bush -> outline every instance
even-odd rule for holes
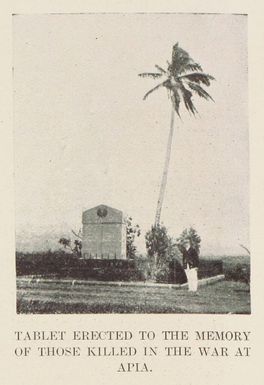
[[[123,281],[127,281],[131,280],[136,281],[142,281],[146,279],[145,274],[146,267],[143,268],[144,264],[144,260],[140,263],[136,260],[124,260],[84,259],[80,259],[63,251],[54,252],[30,254],[16,253],[16,268],[17,276],[26,275],[36,275],[44,277],[49,277],[81,279],[94,279],[106,281],[116,280]]]
[[[171,243],[165,226],[155,225],[157,226],[152,226],[150,230],[145,235],[147,255],[149,261],[150,269],[150,279],[154,280],[157,282],[167,282],[169,273],[169,258],[168,249]]]
[[[244,282],[248,284],[250,283],[250,265],[248,264],[242,264],[238,263],[240,264],[225,264],[224,269],[226,279],[229,280]]]
[[[186,243],[188,242],[192,248],[193,247],[196,250],[198,254],[200,249],[201,239],[197,232],[194,228],[191,227],[187,229],[184,229],[177,241],[179,244],[180,245],[186,247]]]
[[[50,250],[49,252],[37,253],[16,253],[16,269],[17,275],[40,275],[47,276],[51,274],[55,275],[60,273],[63,269],[73,267],[78,258],[72,255],[73,254],[68,254],[63,251],[52,252]]]
[[[187,282],[187,278],[184,270],[183,267],[180,262],[176,259],[173,259],[169,264],[169,268],[168,283],[175,284],[182,284]]]
[[[28,275],[47,277],[82,279],[108,281],[144,281],[152,279],[152,267],[148,258],[140,257],[133,259],[122,260],[110,259],[80,259],[68,254],[63,251],[54,252],[30,254],[16,253],[16,266],[17,276]],[[176,259],[174,254],[170,254],[171,260],[167,259],[166,264],[159,263],[155,272],[155,281],[161,283],[174,283],[181,284],[186,282],[186,277],[185,272],[180,262]],[[198,274],[199,279],[224,273],[223,272],[223,262],[215,260],[205,260],[201,259]],[[245,273],[243,268],[237,267],[236,269],[230,270],[227,279],[245,280]]]
[[[198,273],[198,279],[201,279],[210,277],[218,275],[223,274],[223,261],[214,259],[213,260],[207,259],[200,259]]]

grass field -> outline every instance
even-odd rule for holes
[[[64,314],[70,313],[182,313],[227,314],[225,313],[240,314],[250,314],[250,294],[249,285],[243,282],[223,281],[210,285],[201,287],[197,294],[188,292],[188,289],[175,289],[155,287],[122,287],[107,285],[78,285],[74,286],[57,283],[26,283],[17,279],[17,313],[53,314],[58,313]]]

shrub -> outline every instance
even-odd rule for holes
[[[135,225],[134,226],[132,217],[128,217],[126,221],[126,254],[128,259],[134,259],[136,256],[136,252],[137,250],[135,244],[135,238],[140,236],[141,233],[140,228],[138,224]]]
[[[148,231],[145,236],[146,242],[147,255],[149,260],[150,268],[150,278],[158,282],[164,282],[168,280],[169,268],[168,264],[169,260],[168,250],[170,243],[170,239],[167,233],[167,230],[165,226],[156,225],[151,227],[151,230]]]
[[[193,247],[199,254],[201,239],[197,232],[194,228],[190,227],[189,229],[184,229],[179,238],[178,239],[178,243],[183,246],[185,247],[185,246],[188,240],[189,242],[191,247]]]
[[[137,257],[133,260],[99,259],[80,259],[61,251],[59,252],[54,252],[30,254],[16,253],[16,262],[17,276],[28,275],[47,277],[65,278],[110,281],[145,281],[153,278],[152,273],[152,267],[148,257]],[[155,271],[155,278],[156,282],[165,283],[174,283],[181,284],[186,282],[186,277],[185,272],[180,262],[175,258],[175,254],[170,254],[170,246],[167,251],[169,256],[166,260],[166,264],[160,264]],[[214,260],[205,260],[201,259],[198,274],[199,278],[204,278],[223,273],[223,262]],[[233,270],[228,269],[230,273],[227,279],[245,280],[244,270],[239,267]]]
[[[240,263],[236,264],[226,263],[224,266],[224,270],[226,279],[229,280],[244,282],[248,284],[250,283],[250,265],[248,264],[242,264]]]
[[[221,260],[211,259],[202,259],[201,257],[199,264],[198,274],[198,278],[201,279],[210,277],[223,274],[223,261]]]
[[[144,267],[144,261],[139,262],[135,260],[87,259],[80,259],[63,251],[58,252],[54,252],[30,254],[16,253],[16,266],[17,276],[26,275],[39,275],[43,277],[49,277],[81,279],[95,279],[107,281],[115,280],[126,281],[132,280],[135,281],[142,281],[146,279],[145,272],[146,268],[140,270],[139,266]]]

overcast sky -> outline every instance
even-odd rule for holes
[[[170,60],[172,47],[176,42],[217,79],[208,90],[216,102],[194,99],[199,115],[195,118],[182,110],[182,121],[177,119],[167,186],[161,219],[171,235],[178,236],[185,227],[194,226],[202,238],[202,254],[244,254],[239,244],[249,245],[248,197],[249,193],[248,152],[247,21],[246,16],[230,15],[139,14],[88,14],[84,15],[34,15],[14,16],[14,127],[17,237],[27,243],[27,249],[34,248],[34,236],[43,241],[49,232],[63,233],[68,229],[81,227],[81,211],[103,203],[122,210],[133,218],[146,232],[154,221],[156,207],[169,127],[171,106],[165,89],[159,90],[145,101],[142,100],[143,94],[156,84],[156,80],[139,78],[137,73],[155,70],[155,63],[166,67],[166,60]],[[144,242],[143,236],[138,246],[143,250]]]

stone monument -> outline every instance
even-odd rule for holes
[[[110,207],[105,205],[100,205],[83,212],[82,218],[83,230],[82,253],[82,258],[101,259],[126,259],[126,220],[122,211]]]

